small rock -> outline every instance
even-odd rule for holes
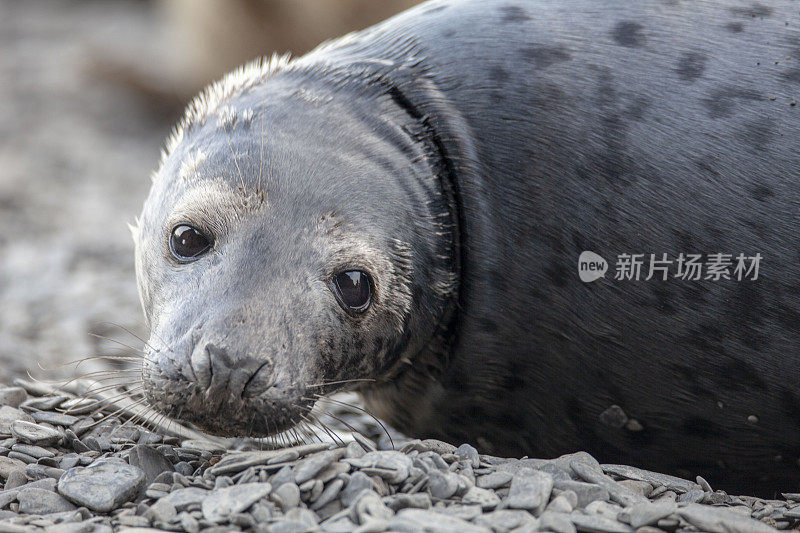
[[[509,508],[522,509],[530,510],[536,516],[541,514],[549,500],[553,485],[553,479],[551,475],[537,470],[526,468],[520,470],[513,476],[506,504]]]
[[[600,422],[609,427],[619,429],[625,426],[628,421],[628,417],[622,408],[617,405],[612,405],[601,413],[599,417]]]
[[[478,477],[476,481],[476,485],[481,488],[491,489],[495,489],[508,486],[512,479],[512,474],[507,472],[492,472],[490,474]]]
[[[269,493],[271,489],[270,483],[248,483],[240,485],[236,485],[211,492],[202,502],[202,512],[205,519],[212,523],[219,523],[231,515],[245,511],[254,503]]]
[[[165,472],[172,472],[174,469],[172,463],[160,452],[153,447],[148,445],[136,445],[129,452],[129,463],[139,468],[145,473],[145,483],[149,485],[160,475]]]
[[[26,467],[25,463],[19,460],[7,457],[0,456],[0,478],[7,479],[13,472],[17,471],[21,472],[25,472]]]
[[[11,424],[11,431],[12,435],[21,441],[36,445],[47,446],[56,444],[62,437],[58,431],[34,423],[21,420],[17,420]]]
[[[59,426],[68,427],[78,422],[80,419],[74,416],[51,411],[34,411],[29,414],[36,422],[43,422]]]
[[[413,531],[467,533],[491,533],[492,530],[484,526],[480,526],[472,524],[458,517],[435,512],[431,510],[405,509],[399,512],[389,520],[389,529],[395,531]]]
[[[278,505],[284,513],[293,508],[298,506],[300,502],[300,491],[297,485],[291,481],[287,483],[283,483],[270,494],[270,499],[277,503]]]
[[[19,512],[25,514],[46,514],[76,510],[75,506],[60,495],[52,491],[38,488],[24,488],[19,491],[17,497],[19,504]]]
[[[25,401],[27,400],[27,393],[22,387],[4,387],[0,389],[0,405],[9,406],[15,408]]]
[[[661,502],[657,503],[642,503],[634,505],[626,510],[629,517],[630,525],[635,528],[651,525],[656,523],[661,519],[668,516],[676,511],[677,505],[671,502]]]
[[[501,502],[499,496],[489,489],[484,489],[477,487],[471,487],[462,497],[462,503],[467,504],[475,504],[480,505],[483,510],[490,510],[496,508]]]
[[[459,458],[470,461],[473,468],[478,468],[480,465],[480,457],[478,451],[472,446],[468,444],[463,444],[456,449],[455,453]]]
[[[201,504],[206,497],[211,493],[207,490],[196,487],[187,487],[189,488],[178,489],[161,498],[175,507],[176,511],[181,512],[186,510],[191,506]]]
[[[714,533],[764,533],[775,532],[773,528],[762,522],[742,515],[724,508],[697,504],[688,504],[684,507],[678,507],[677,514],[699,529]]]
[[[308,457],[295,466],[293,471],[295,483],[301,484],[313,478],[318,473],[338,459],[342,456],[345,450],[340,449],[316,453]]]
[[[23,486],[28,483],[28,479],[23,470],[12,470],[9,475],[4,486],[4,490],[8,491],[8,490]]]
[[[365,473],[377,475],[392,484],[400,484],[408,478],[411,469],[413,465],[412,459],[408,456],[402,453],[395,451],[376,451],[367,453],[361,458],[346,459],[342,460],[357,468],[365,470]]]
[[[88,467],[75,467],[66,472],[60,479],[58,483],[58,491],[72,502],[98,512],[108,513],[133,498],[143,485],[145,480],[144,472],[137,467],[125,463],[108,460],[97,461]]]
[[[440,499],[448,499],[455,495],[459,487],[459,475],[450,472],[444,473],[437,470],[430,471],[428,482],[428,488],[432,497]]]

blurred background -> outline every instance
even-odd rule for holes
[[[273,51],[303,54],[321,41],[370,25],[415,4],[413,0],[0,0],[0,382],[8,382],[40,364],[48,369],[84,357],[131,352],[130,348],[92,336],[108,337],[138,348],[142,343],[123,329],[146,338],[134,277],[132,242],[126,225],[139,213],[163,142],[187,100],[205,84],[242,63]],[[69,368],[34,374],[52,376],[69,374]]]

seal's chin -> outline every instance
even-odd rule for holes
[[[280,433],[293,427],[300,423],[313,406],[314,401],[306,400],[300,392],[287,391],[283,398],[276,398],[269,394],[248,398],[209,394],[194,383],[179,381],[166,382],[162,380],[147,387],[146,396],[149,403],[154,409],[176,420],[193,424],[203,431],[213,435],[229,437],[264,437]]]

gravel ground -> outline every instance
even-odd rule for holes
[[[141,414],[134,401],[113,401],[113,389],[102,394],[108,403],[85,400],[42,384],[17,379],[39,361],[48,367],[86,356],[133,352],[87,335],[89,331],[128,343],[133,340],[118,325],[143,333],[132,268],[132,245],[125,226],[136,214],[149,186],[148,176],[177,110],[167,112],[91,75],[94,57],[118,47],[135,50],[149,42],[153,29],[144,1],[70,2],[55,0],[0,0],[0,251],[0,383],[0,438],[0,532],[34,531],[71,532],[159,529],[173,531],[444,531],[667,532],[684,531],[753,532],[800,527],[800,494],[786,494],[784,500],[765,500],[713,491],[704,480],[689,481],[625,466],[601,465],[585,452],[550,460],[498,458],[479,454],[468,444],[457,447],[435,441],[409,440],[383,427],[355,407],[356,398],[345,395],[327,406],[325,425],[269,442],[213,439],[155,417],[146,424],[133,424]],[[293,447],[295,436],[305,442]]]
[[[784,500],[766,500],[714,491],[702,477],[692,481],[621,465],[602,465],[584,451],[549,460],[502,458],[483,455],[467,443],[457,447],[436,440],[389,439],[374,420],[366,419],[360,411],[338,404],[330,413],[349,425],[361,428],[364,435],[349,433],[332,425],[337,438],[306,438],[306,444],[273,448],[273,444],[252,440],[224,441],[192,433],[188,439],[173,428],[163,435],[124,420],[131,413],[112,407],[99,411],[97,402],[59,391],[49,395],[49,386],[18,380],[13,386],[0,388],[0,475],[5,487],[0,493],[0,532],[46,531],[59,532],[144,531],[148,528],[171,531],[368,532],[559,532],[648,533],[694,531],[755,533],[800,527],[800,494],[784,494]]]

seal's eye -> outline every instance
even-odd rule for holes
[[[205,234],[195,227],[185,224],[181,224],[173,228],[170,238],[170,249],[175,258],[182,262],[191,261],[199,257],[208,251],[211,247],[211,241]]]
[[[359,270],[351,270],[338,273],[333,279],[334,291],[341,305],[349,312],[358,314],[365,312],[371,303],[372,295],[372,280],[368,274]]]

